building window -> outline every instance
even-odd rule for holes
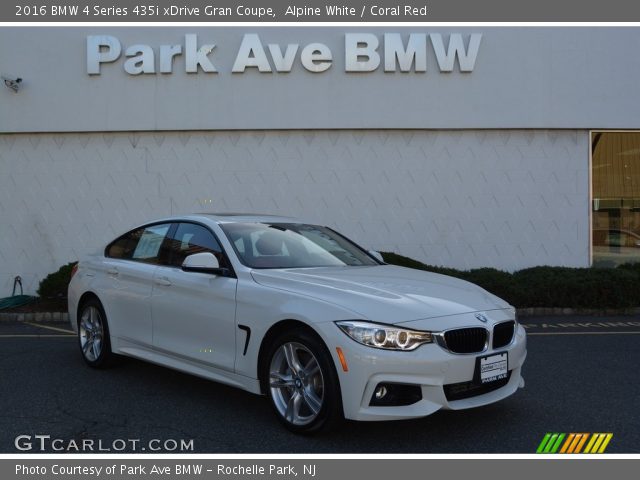
[[[640,262],[640,132],[592,132],[592,207],[593,213],[592,228],[593,266],[613,267],[625,263]]]

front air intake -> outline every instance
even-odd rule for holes
[[[503,387],[508,384],[511,374],[510,370],[505,378],[492,382],[484,384],[478,384],[472,381],[443,385],[445,395],[448,401],[453,401],[466,399],[486,394]]]

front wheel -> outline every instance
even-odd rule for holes
[[[104,310],[100,302],[95,298],[87,301],[81,306],[78,323],[78,336],[80,349],[85,362],[92,367],[97,368],[104,367],[111,363],[113,356],[111,350],[109,332],[107,320]]]
[[[341,398],[338,377],[332,360],[326,347],[316,336],[305,330],[298,330],[280,335],[268,353],[266,365],[268,370],[266,377],[268,382],[265,389],[279,419],[289,429],[297,433],[309,433],[332,428],[342,417]]]

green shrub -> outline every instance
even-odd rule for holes
[[[629,263],[618,266],[617,268],[621,270],[633,272],[638,275],[640,275],[640,262],[635,262],[633,263]]]
[[[511,273],[491,268],[480,268],[471,270],[467,272],[463,272],[462,278],[473,283],[481,286],[486,290],[503,299],[510,299],[515,298],[516,291],[513,276]]]
[[[68,285],[71,279],[71,271],[76,262],[72,262],[59,268],[59,270],[46,276],[40,283],[37,292],[38,296],[42,298],[66,298]]]
[[[613,268],[576,268],[541,266],[525,269],[511,273],[489,268],[484,268],[465,271],[428,265],[407,257],[389,252],[382,252],[385,261],[391,264],[449,275],[469,281],[498,296],[517,308],[540,307],[618,309],[640,307],[640,264],[628,264]]]

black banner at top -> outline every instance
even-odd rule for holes
[[[627,0],[561,0],[516,1],[512,0],[342,0],[335,2],[327,0],[305,0],[299,3],[285,0],[103,0],[8,0],[0,3],[0,22],[75,22],[82,23],[105,22],[201,22],[354,22],[606,22],[640,22],[640,3]]]

